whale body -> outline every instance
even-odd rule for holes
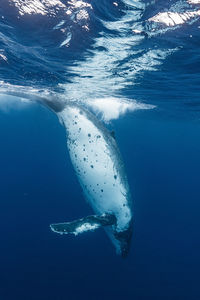
[[[117,252],[123,256],[127,255],[129,249],[132,231],[132,218],[131,197],[122,159],[114,137],[102,124],[96,117],[80,105],[73,104],[69,104],[60,112],[58,112],[58,117],[66,129],[67,135],[67,146],[70,154],[71,160],[79,181],[82,187],[85,197],[95,213],[95,215],[86,217],[72,222],[67,222],[56,224],[50,224],[52,231],[62,234],[72,234],[76,235],[88,231],[92,231],[102,226],[106,226],[106,232],[116,248]]]
[[[124,166],[115,138],[114,132],[108,131],[93,113],[92,113],[82,104],[75,102],[67,102],[55,97],[43,97],[23,91],[5,91],[5,94],[40,103],[55,113],[66,130],[67,145],[73,166],[87,201],[91,206],[96,215],[87,216],[75,221],[49,225],[51,230],[57,233],[64,234],[72,234],[77,235],[89,231],[93,231],[103,226],[107,234],[116,248],[117,253],[126,256],[129,251],[132,233],[132,225],[133,221],[132,210],[132,202]]]

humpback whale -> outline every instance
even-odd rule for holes
[[[72,234],[77,235],[84,232],[93,231],[103,226],[112,242],[116,248],[117,253],[126,256],[129,250],[132,232],[132,218],[131,197],[128,182],[119,150],[114,137],[102,124],[94,115],[85,108],[74,103],[66,105],[61,111],[57,113],[60,120],[66,129],[67,137],[67,145],[70,155],[72,163],[86,199],[91,206],[96,215],[87,216],[78,220],[50,225],[51,230],[60,234]]]
[[[94,211],[94,215],[86,216],[71,222],[63,222],[56,224],[50,224],[51,231],[61,234],[73,234],[76,236],[82,233],[90,231],[94,231],[100,227],[104,228],[108,236],[116,248],[116,252],[124,257],[127,256],[130,246],[132,231],[133,218],[132,213],[132,201],[127,178],[124,166],[116,140],[114,133],[109,131],[97,117],[82,104],[78,102],[63,102],[60,98],[42,97],[25,93],[23,92],[9,91],[10,95],[24,98],[41,103],[57,114],[60,121],[66,130],[67,147],[70,155],[71,161],[83,191],[86,200]]]

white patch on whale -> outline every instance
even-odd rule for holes
[[[83,224],[81,226],[77,227],[74,233],[75,236],[84,232],[91,231],[98,229],[100,226],[97,224],[95,224],[91,225],[90,223],[87,223]]]

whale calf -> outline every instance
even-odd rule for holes
[[[103,226],[106,226],[105,230],[116,248],[117,253],[126,256],[129,250],[132,232],[132,218],[131,197],[128,183],[120,153],[116,143],[115,137],[109,132],[95,116],[86,109],[80,105],[73,104],[69,104],[61,111],[57,113],[60,120],[66,129],[67,135],[67,146],[70,154],[71,160],[79,181],[82,187],[86,200],[91,206],[95,214],[72,222],[67,222],[50,225],[51,230],[57,233],[64,234],[72,234],[77,235],[84,232],[93,231]]]

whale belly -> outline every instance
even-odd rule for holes
[[[98,121],[95,117],[80,107],[73,105],[68,105],[59,115],[67,130],[68,136],[67,143],[73,165],[87,200],[88,200],[96,214],[110,213],[115,215],[117,220],[116,231],[123,231],[127,229],[132,218],[132,214],[130,206],[130,198],[128,184],[125,175],[117,146],[115,140],[105,128]]]

